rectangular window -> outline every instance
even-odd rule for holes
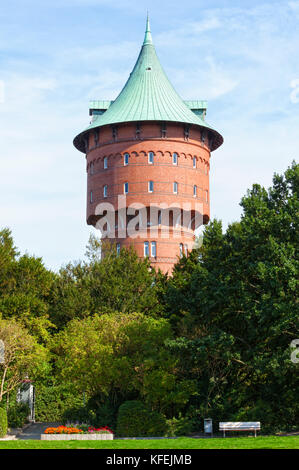
[[[160,210],[158,213],[158,225],[161,225],[162,217],[162,213]]]
[[[154,190],[154,183],[153,181],[149,181],[148,186],[148,190],[149,192],[153,192]]]
[[[104,159],[104,169],[107,169],[108,167],[108,159],[106,156]]]
[[[177,165],[178,161],[178,157],[177,153],[173,153],[173,165]]]
[[[196,197],[197,195],[197,187],[195,184],[193,187],[193,196]]]
[[[128,194],[129,190],[129,183],[127,182],[125,183],[124,184],[124,194]]]
[[[107,197],[108,192],[108,188],[106,184],[103,189],[103,193],[104,197]]]
[[[93,201],[93,193],[94,192],[90,191],[90,203],[94,202]]]
[[[149,164],[153,164],[154,162],[154,154],[153,152],[149,152],[148,157],[148,162]]]
[[[175,182],[173,184],[173,191],[176,195],[178,192],[178,184],[179,183]]]
[[[180,247],[180,258],[184,257],[183,256],[183,245],[181,242]]]
[[[149,242],[144,242],[144,257],[150,256],[149,255]]]
[[[193,157],[193,168],[196,168],[196,157]]]
[[[156,243],[157,242],[153,241],[151,243],[151,257],[156,257]]]
[[[126,153],[124,155],[124,164],[125,166],[129,164],[129,155],[130,154]]]
[[[94,164],[92,161],[90,164],[90,174],[93,175],[94,173]]]
[[[188,245],[186,244],[184,245],[185,253],[186,258],[188,255]]]

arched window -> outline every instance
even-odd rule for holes
[[[128,194],[129,190],[129,184],[130,183],[126,182],[124,184],[124,194]]]
[[[177,153],[173,153],[172,157],[173,161],[173,165],[177,165],[178,163],[178,155]]]
[[[108,167],[108,158],[106,157],[104,157],[104,169],[107,169]]]
[[[176,194],[178,193],[178,184],[179,183],[175,182],[173,184],[173,193]]]
[[[196,168],[196,157],[193,157],[193,168]]]
[[[103,190],[103,194],[104,198],[106,198],[108,194],[108,186],[106,185],[104,185]]]
[[[149,152],[148,155],[148,162],[149,164],[153,164],[154,162],[154,154],[153,152]]]
[[[144,257],[150,256],[149,255],[149,242],[147,241],[145,242],[144,243]]]
[[[93,175],[94,173],[94,164],[92,161],[90,164],[90,174]]]
[[[148,184],[148,192],[153,192],[154,190],[154,183],[153,181],[149,181]]]
[[[126,153],[124,155],[124,164],[125,166],[129,164],[129,155],[130,154]]]

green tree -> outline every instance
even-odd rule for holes
[[[62,379],[73,383],[81,392],[85,391],[89,395],[98,395],[103,402],[112,394],[121,395],[123,402],[128,394],[139,396],[153,408],[159,411],[168,412],[172,406],[180,407],[188,401],[189,395],[193,392],[191,385],[186,382],[178,385],[175,374],[175,370],[177,359],[171,355],[165,346],[165,341],[173,336],[167,320],[157,319],[137,313],[131,314],[111,313],[89,317],[83,320],[72,320],[67,327],[53,338],[52,349],[56,355],[56,367],[60,372]]]
[[[47,340],[52,324],[49,320],[48,310],[51,290],[55,275],[50,271],[45,268],[41,259],[27,254],[20,256],[15,247],[11,233],[7,228],[0,232],[0,312],[3,318],[10,319],[15,319],[26,327],[30,333],[34,335],[40,340],[44,342]]]
[[[268,423],[294,424],[299,411],[295,395],[298,382],[296,367],[290,360],[290,341],[298,336],[298,228],[299,206],[298,198],[299,166],[294,162],[283,176],[274,175],[272,187],[267,191],[258,185],[254,185],[241,202],[244,211],[240,222],[231,224],[224,234],[220,221],[212,221],[206,228],[202,247],[187,260],[183,259],[176,267],[166,293],[166,310],[176,330],[178,337],[171,347],[180,351],[182,376],[186,376],[186,362],[190,365],[187,375],[197,379],[199,394],[198,403],[220,418],[227,419],[235,414],[260,419],[263,412]]]
[[[6,320],[0,319],[0,340],[4,343],[3,356],[0,365],[0,403],[4,396],[17,388],[26,379],[34,379],[47,370],[47,351],[42,346],[38,344],[35,338],[29,334],[25,328],[14,320]]]
[[[161,304],[159,300],[159,293],[160,285],[157,281],[163,277],[160,273],[156,273],[150,266],[148,259],[140,260],[133,249],[123,249],[117,254],[115,247],[105,248],[105,256],[101,259],[99,251],[101,246],[95,237],[91,237],[87,249],[88,261],[70,264],[61,270],[56,280],[51,303],[51,320],[60,328],[73,318],[85,318],[96,313],[111,312],[117,311],[122,313],[141,312],[150,315],[158,315],[161,310]]]

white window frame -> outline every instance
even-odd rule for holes
[[[108,157],[104,157],[104,166],[103,164],[105,170],[106,169],[108,168]]]
[[[106,185],[104,185],[103,190],[103,197],[106,198],[108,194],[108,186]]]
[[[154,190],[154,183],[153,181],[149,181],[148,184],[148,192],[152,193]],[[152,184],[152,188],[151,190],[151,186]]]
[[[144,243],[144,257],[149,257],[149,242],[147,241],[145,242]]]
[[[180,243],[180,258],[184,257],[183,256],[183,252],[184,248],[183,243]]]
[[[124,166],[127,166],[129,163],[129,157],[130,157],[129,153],[125,153],[124,156]]]
[[[197,197],[197,185],[194,185],[193,188],[193,196],[196,197]]]
[[[154,162],[154,151],[153,153],[152,151],[148,153],[148,162],[149,164],[153,164]],[[152,162],[151,160],[152,158]]]
[[[158,212],[158,225],[161,225],[162,221],[162,212],[160,209]]]
[[[174,194],[178,194],[178,183],[177,182],[173,182],[173,192]]]
[[[172,155],[172,159],[173,165],[178,165],[178,155],[175,151]]]
[[[151,257],[156,258],[157,254],[157,248],[156,241],[152,241],[151,244]]]

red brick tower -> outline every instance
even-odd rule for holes
[[[209,221],[209,181],[210,153],[222,144],[223,137],[205,122],[206,101],[182,101],[168,80],[158,60],[152,40],[148,19],[145,38],[136,64],[127,82],[115,101],[94,101],[89,104],[92,121],[88,128],[74,138],[75,147],[86,154],[87,164],[87,223],[101,229],[102,238],[115,243],[118,250],[133,244],[140,258],[148,255],[153,266],[170,273],[177,258],[192,248],[195,237],[194,232],[197,227]]]

